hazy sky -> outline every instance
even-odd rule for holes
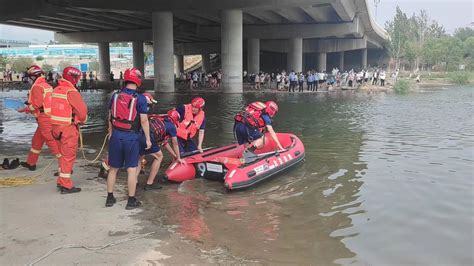
[[[452,33],[455,28],[467,26],[474,21],[474,7],[473,0],[380,0],[377,10],[377,22],[383,27],[386,21],[391,20],[394,16],[397,4],[406,13],[410,16],[414,12],[418,13],[420,9],[425,9],[431,18],[437,20],[440,24],[444,26],[448,33]],[[37,30],[20,27],[9,26],[0,24],[0,39],[24,40],[31,41],[39,41],[46,42],[53,39],[53,33],[49,31]],[[374,0],[368,0],[372,9],[372,14],[375,16]]]

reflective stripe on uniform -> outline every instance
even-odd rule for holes
[[[55,116],[51,116],[51,120],[54,120],[64,122],[71,122],[71,118],[67,118]]]
[[[31,147],[30,152],[37,154],[40,154],[41,150],[38,150],[32,148]]]
[[[54,98],[58,98],[67,100],[67,94],[64,94],[52,93],[52,97]]]
[[[48,113],[47,114],[51,112],[51,108],[43,108],[44,113]]]
[[[61,158],[62,156],[62,154],[56,154],[55,157],[57,158]]]
[[[66,178],[71,178],[71,174],[69,173],[64,173],[60,172],[59,177]]]

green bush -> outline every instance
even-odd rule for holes
[[[395,92],[400,93],[405,93],[411,90],[413,86],[413,85],[412,81],[405,79],[399,79],[395,84],[393,88]]]
[[[34,64],[34,62],[32,58],[30,57],[19,57],[12,60],[12,69],[16,72],[21,72],[26,71],[26,69],[30,66]]]
[[[53,71],[53,66],[50,64],[46,63],[45,62],[42,66],[43,71],[46,72]]]
[[[44,57],[40,55],[36,57],[36,61],[40,61],[44,60]]]
[[[459,71],[455,72],[449,73],[448,78],[450,82],[457,84],[465,84],[469,83],[470,78],[472,74],[472,73],[465,71]]]

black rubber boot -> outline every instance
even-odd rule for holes
[[[116,203],[116,199],[115,198],[113,195],[108,195],[107,197],[105,206],[107,207],[111,207]]]
[[[161,189],[162,187],[162,186],[155,182],[156,183],[150,184],[145,184],[144,189],[146,191],[150,190],[154,190]]]
[[[141,202],[139,201],[134,197],[129,197],[127,204],[125,209],[127,210],[131,210],[137,208],[141,206]]]
[[[81,188],[75,187],[73,187],[70,189],[63,187],[59,188],[61,189],[61,194],[68,194],[77,193],[81,192]]]
[[[35,171],[36,169],[36,165],[30,165],[26,162],[21,162],[20,165],[24,167],[29,169],[31,171]]]
[[[20,164],[19,159],[20,158],[17,158],[11,162],[9,166],[9,169],[14,169],[18,168]]]
[[[8,158],[4,158],[4,160],[2,164],[2,168],[5,169],[9,169],[10,163],[9,164],[9,160]]]
[[[105,179],[107,179],[108,175],[108,171],[101,165],[100,167],[100,171],[99,172],[98,177]]]

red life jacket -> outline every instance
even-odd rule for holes
[[[154,139],[158,144],[164,143],[168,140],[169,136],[169,135],[166,134],[166,131],[165,120],[167,116],[159,115],[149,115],[149,117],[150,133],[153,134]]]
[[[113,127],[120,130],[127,131],[139,131],[140,122],[137,107],[138,98],[136,94],[131,95],[124,92],[120,92],[113,95],[111,110],[111,122]]]
[[[250,127],[251,128],[261,130],[265,128],[265,123],[261,116],[264,113],[266,106],[264,103],[260,102],[254,102],[250,104],[249,104],[245,109],[237,114],[234,118],[235,121],[246,125]]]

